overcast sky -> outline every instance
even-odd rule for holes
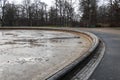
[[[48,6],[48,10],[50,6],[52,6],[55,0],[42,0],[40,1],[45,2]],[[21,4],[23,0],[8,0],[11,4],[12,2],[16,4]],[[78,1],[80,0],[72,0],[75,1],[76,4],[78,4]],[[75,8],[75,11],[77,11],[77,8]],[[30,0],[32,1],[34,0]],[[75,5],[74,7],[76,7]]]
[[[46,3],[48,6],[49,8],[52,4],[53,6],[54,1],[55,0],[41,0],[41,1]],[[22,3],[23,0],[7,0],[10,2],[15,2],[13,3],[18,4]],[[108,0],[98,0],[100,1],[99,4],[99,5],[106,4],[106,1]],[[78,1],[80,0],[72,0],[77,2],[75,3],[78,4]],[[75,8],[75,11],[79,10],[77,9],[79,8]],[[75,5],[74,7],[76,7]]]
[[[51,6],[54,0],[41,0],[41,1],[46,3],[50,6]],[[22,3],[23,0],[9,0],[7,1],[13,2],[18,4]]]
[[[40,0],[43,2],[47,3],[49,7],[50,6],[53,4],[54,0]],[[9,2],[13,2],[19,4],[24,0],[8,0]],[[104,3],[105,5],[107,0],[98,0],[100,1],[99,4],[100,5]],[[76,0],[76,3],[79,3],[77,1],[79,0]]]

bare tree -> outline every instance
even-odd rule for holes
[[[28,19],[26,23],[29,23],[26,25],[31,25],[31,16],[30,12],[31,6],[31,0],[23,0],[23,5],[25,9],[26,17]]]
[[[18,8],[16,5],[7,3],[4,10],[4,24],[7,26],[15,26],[16,24],[16,22],[18,18],[17,19],[18,15],[18,12],[17,14]]]
[[[79,0],[79,5],[80,5],[79,9],[83,14],[81,21],[83,22],[85,26],[97,25],[96,24],[96,16],[97,4],[97,0]]]
[[[55,23],[57,24],[60,26],[68,26],[72,25],[72,21],[74,12],[74,9],[72,5],[73,5],[73,1],[71,0],[55,0],[56,16],[57,21],[56,19],[57,22]],[[60,23],[58,23],[58,22],[59,22]]]
[[[55,8],[54,7],[50,7],[49,14],[49,25],[55,26],[56,24],[57,26],[57,15],[56,17],[57,13],[55,12],[57,12]]]
[[[7,0],[0,0],[0,4],[1,12],[1,18],[2,26],[4,26],[4,12],[5,6],[7,2]]]
[[[32,26],[32,25],[39,26],[47,25],[50,21],[50,24],[52,21],[52,25],[65,26],[67,26],[72,25],[74,10],[72,6],[72,5],[71,1],[67,0],[55,0],[55,6],[51,7],[50,11],[49,9],[49,14],[47,8],[47,4],[43,2],[40,1],[42,0],[34,0],[32,3],[31,0],[23,0],[23,3],[19,5],[15,4],[11,4],[11,3],[6,4],[7,2],[7,0],[0,0],[1,11],[0,16],[1,14],[1,20],[3,25],[17,25]],[[8,16],[8,20],[7,18]]]

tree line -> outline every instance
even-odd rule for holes
[[[34,1],[28,0],[23,0],[22,3],[23,4],[19,4],[9,3],[9,0],[0,0],[0,22],[1,26],[65,26],[76,27],[74,26],[80,27],[78,26],[85,27],[96,27],[96,26],[100,27],[104,26],[106,27],[111,26],[120,26],[120,0],[110,0],[106,1],[108,2],[107,4],[99,5],[100,1],[101,0],[78,0],[79,4],[77,5],[75,4],[76,0],[54,0],[53,4],[50,8],[45,2],[43,2],[40,0],[32,0]],[[79,8],[76,12],[75,10],[77,6]],[[76,5],[76,7],[73,6]]]
[[[43,2],[42,2],[39,0],[34,0],[33,2],[30,0],[23,0],[23,3],[19,5],[17,3],[17,5],[13,3],[10,3],[6,0],[1,0],[1,20],[2,26],[71,26],[76,23],[78,22],[76,20],[75,17],[74,13],[75,15],[74,8],[72,6],[72,0],[71,1],[71,2],[68,0],[55,0],[53,6],[52,5],[48,11],[48,9],[47,4]]]
[[[119,27],[120,25],[120,0],[108,0],[108,4],[106,5],[100,5],[102,6],[98,7],[97,13],[98,12],[97,16],[98,14],[97,19],[99,23],[100,26],[101,22],[103,24],[106,26],[115,27]]]

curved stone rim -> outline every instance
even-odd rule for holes
[[[73,62],[64,68],[53,75],[46,79],[47,80],[59,80],[59,79],[70,71],[76,66],[78,66],[76,65],[80,63],[85,59],[96,49],[99,44],[99,38],[95,35],[93,33],[82,31],[78,30],[80,31],[76,30],[66,29],[57,29],[53,28],[56,30],[68,31],[72,32],[76,32],[86,35],[91,38],[93,43],[92,44],[91,48],[81,57],[77,59]]]
[[[99,43],[99,38],[95,35],[93,33],[77,30],[67,29],[53,28],[44,28],[32,27],[33,28],[25,27],[24,28],[22,27],[18,28],[20,27],[8,27],[10,28],[6,27],[4,28],[0,28],[0,30],[47,30],[54,31],[52,30],[57,31],[62,31],[71,32],[80,33],[85,35],[91,38],[92,42],[92,45],[90,49],[81,57],[77,59],[73,62],[61,70],[52,75],[45,80],[55,80],[59,79],[71,70],[85,59],[96,49]]]

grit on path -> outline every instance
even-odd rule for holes
[[[43,80],[48,77],[60,70],[72,62],[76,59],[84,54],[91,46],[91,42],[85,37],[80,34],[71,33],[65,32],[47,31],[41,30],[0,30],[0,80]]]
[[[107,28],[103,28],[103,29],[98,28],[96,29],[79,29],[82,30],[86,30],[94,33],[103,39],[106,45],[106,51],[105,55],[100,64],[97,68],[93,74],[90,78],[89,80],[120,80],[120,30],[111,29]]]

